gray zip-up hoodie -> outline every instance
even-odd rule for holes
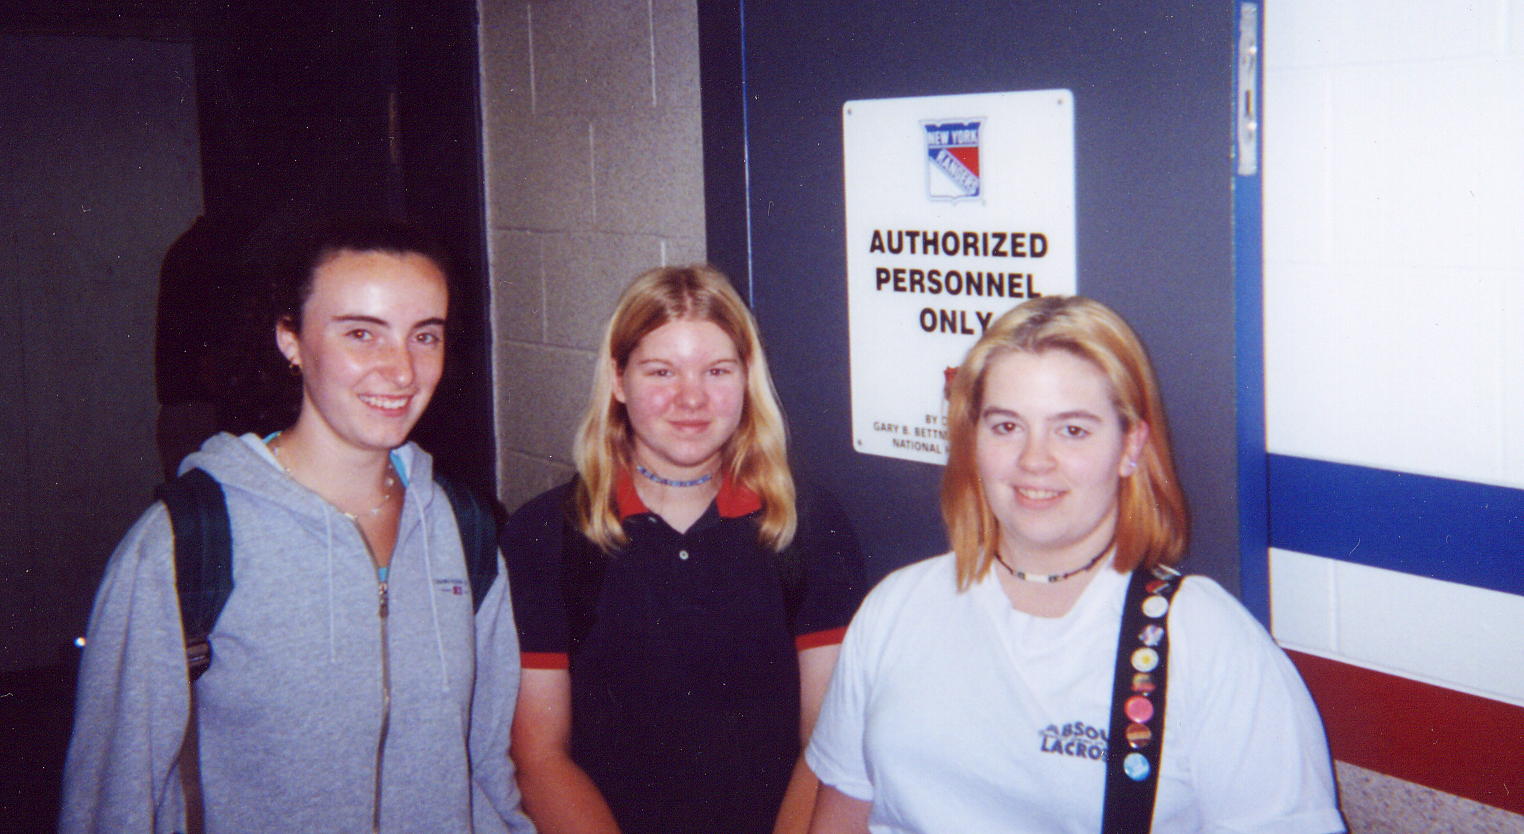
[[[475,615],[454,512],[433,482],[430,457],[411,443],[395,453],[408,486],[388,577],[389,611],[382,623],[377,572],[355,523],[281,471],[254,437],[213,436],[181,468],[202,467],[223,485],[232,526],[235,587],[210,636],[215,661],[195,686],[206,828],[208,832],[370,831],[378,794],[382,832],[532,832],[522,809],[507,748],[519,677],[517,640],[503,569]],[[65,775],[61,831],[183,831],[184,807],[177,760],[188,717],[188,682],[172,560],[173,537],[165,508],[157,503],[133,526],[112,556],[95,602],[81,666],[74,727]],[[385,688],[391,704],[383,726]]]

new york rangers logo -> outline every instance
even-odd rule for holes
[[[982,182],[980,174],[980,139],[982,118],[964,121],[940,123],[923,123],[928,157],[927,172],[928,197],[935,200],[956,200],[976,198],[982,194]]]

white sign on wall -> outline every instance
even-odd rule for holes
[[[994,318],[1030,297],[1076,292],[1073,97],[1068,89],[849,101],[843,107],[844,159],[853,439],[858,452],[941,464],[946,456],[944,385],[947,376]]]

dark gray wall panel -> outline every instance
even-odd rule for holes
[[[936,506],[940,467],[857,454],[851,449],[840,108],[852,99],[1054,88],[1071,88],[1075,96],[1079,291],[1117,307],[1143,335],[1161,376],[1180,468],[1194,516],[1191,568],[1237,587],[1231,129],[1234,3],[1152,2],[1148,3],[870,2],[752,2],[701,9],[701,15],[739,17],[743,46],[706,35],[706,105],[727,82],[715,56],[739,55],[745,121],[705,119],[706,145],[745,141],[749,163],[744,180],[715,153],[705,174],[716,182],[744,182],[731,197],[710,192],[711,256],[749,287],[790,420],[798,469],[836,489],[858,524],[875,576],[946,546]],[[736,253],[735,208],[736,200],[749,207],[747,251]]]

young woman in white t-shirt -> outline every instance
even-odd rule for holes
[[[1099,831],[1102,825],[1119,625],[1130,575],[1179,562],[1187,543],[1187,511],[1171,456],[1157,383],[1141,342],[1115,311],[1082,297],[1046,297],[1026,302],[997,320],[969,353],[949,385],[949,454],[941,497],[953,552],[900,569],[871,593],[851,625],[806,758],[823,783],[812,832]],[[1240,604],[1208,578],[1181,580],[1173,605],[1156,596],[1146,639],[1156,641],[1168,628],[1167,705],[1159,701],[1147,648],[1129,679],[1127,743],[1140,751],[1169,728],[1149,757],[1158,762],[1156,801],[1135,813],[1141,830],[1172,831],[1338,831],[1344,827],[1337,811],[1326,742],[1310,698],[1290,662]],[[1128,763],[1127,777],[1141,782],[1152,768]]]

